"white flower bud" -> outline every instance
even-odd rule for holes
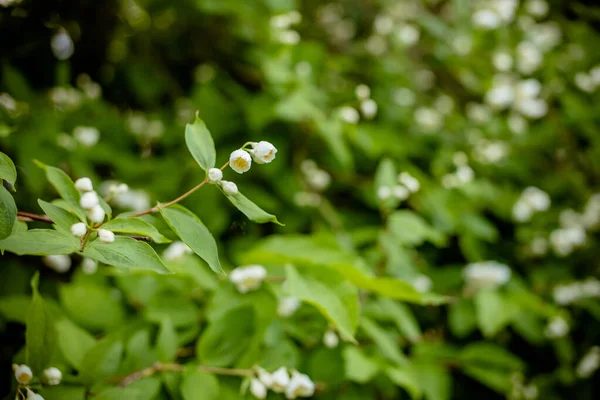
[[[84,258],[81,267],[84,274],[90,275],[95,273],[97,269],[97,262],[92,259],[88,258]]]
[[[27,388],[26,387],[27,396],[26,400],[44,400],[44,398],[39,394],[34,393],[31,389]]]
[[[105,212],[103,208],[98,204],[88,211],[88,215],[87,215],[90,220],[91,221],[95,223],[100,223],[104,221],[105,216]]]
[[[238,193],[238,189],[236,184],[230,181],[226,181],[224,180],[222,181],[221,182],[221,186],[225,194],[230,196],[237,195]]]
[[[110,243],[114,242],[115,238],[115,236],[113,232],[109,230],[104,229],[100,229],[98,232],[98,236],[100,241],[104,243]]]
[[[380,201],[384,201],[390,198],[392,194],[392,189],[388,186],[382,186],[377,189],[377,197]]]
[[[348,106],[344,106],[339,109],[340,116],[343,121],[347,123],[354,124],[358,123],[360,119],[360,115],[356,109],[352,107]]]
[[[300,307],[302,303],[298,298],[289,296],[288,297],[284,297],[279,301],[277,309],[277,314],[281,317],[288,317],[294,314]]]
[[[80,201],[80,205],[83,209],[87,209],[88,210],[99,204],[99,199],[97,193],[93,191],[90,191],[83,194],[82,195]]]
[[[59,369],[54,367],[51,367],[44,370],[43,373],[47,380],[49,385],[57,385],[61,382],[62,378],[62,374],[60,370]]]
[[[372,119],[376,116],[378,108],[377,104],[374,100],[370,99],[365,99],[367,100],[363,100],[360,104],[360,108],[363,115],[368,119]]]
[[[273,380],[272,376],[269,372],[264,369],[260,367],[256,367],[257,376],[259,381],[267,387],[265,388],[269,388],[273,385]]]
[[[71,265],[71,258],[67,255],[51,255],[43,257],[43,262],[49,267],[59,273],[65,273],[70,269]]]
[[[98,129],[94,127],[79,126],[73,130],[73,135],[77,141],[81,144],[86,147],[92,147],[96,145],[100,137],[100,133]]]
[[[231,272],[229,276],[230,281],[234,284],[240,293],[245,293],[259,288],[262,282],[267,275],[265,268],[259,265],[249,265],[251,266],[238,267]]]
[[[258,399],[265,399],[267,395],[267,388],[259,379],[253,378],[251,380],[250,387],[250,391],[252,395]]]
[[[16,380],[21,384],[26,385],[30,382],[33,376],[31,369],[26,365],[21,365],[13,364],[12,366],[15,376]]]
[[[83,237],[87,232],[87,228],[85,224],[81,222],[77,223],[76,223],[71,226],[71,232],[73,236],[78,237]]]
[[[57,59],[62,60],[67,60],[73,55],[74,51],[74,44],[72,39],[66,30],[62,29],[54,35],[51,40],[51,48],[53,53]]]
[[[309,397],[313,395],[315,391],[315,385],[312,381],[306,374],[302,374],[293,370],[291,379],[288,386],[286,387],[285,394],[287,399],[294,399],[298,397]]]
[[[223,175],[223,173],[220,169],[216,168],[210,168],[208,171],[208,180],[211,182],[216,183],[221,182]]]
[[[271,374],[272,379],[272,383],[271,388],[274,392],[278,393],[282,393],[290,383],[290,379],[288,371],[285,367],[281,367]]]
[[[367,85],[363,84],[359,84],[355,89],[355,93],[356,97],[360,100],[364,100],[369,98],[371,93],[370,89]]]
[[[274,145],[269,142],[265,141],[260,141],[260,142],[253,144],[253,148],[252,157],[256,163],[260,164],[269,163],[274,160],[277,150]]]
[[[410,192],[405,186],[401,185],[397,185],[393,187],[392,186],[391,192],[393,196],[397,199],[401,201],[405,200],[409,197],[410,193]]]
[[[230,156],[229,163],[231,168],[237,173],[241,174],[249,170],[251,166],[252,159],[249,153],[241,149],[239,149],[232,152]]]
[[[128,192],[129,188],[127,184],[123,183],[122,183],[117,186],[116,191],[118,194],[122,194]]]
[[[339,342],[339,338],[338,336],[333,330],[329,329],[330,330],[327,330],[323,336],[323,341],[324,345],[328,348],[334,348],[338,346]]]
[[[76,189],[82,192],[94,191],[93,190],[93,185],[91,179],[87,177],[82,177],[84,178],[80,178],[75,181],[75,185]]]
[[[407,172],[403,172],[399,174],[398,178],[399,182],[403,184],[410,192],[417,192],[420,188],[420,182],[414,177]]]

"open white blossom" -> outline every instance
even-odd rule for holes
[[[295,399],[298,397],[309,397],[313,395],[315,391],[315,385],[309,377],[305,374],[300,373],[294,370],[291,377],[290,381],[285,390],[285,395],[287,399]]]
[[[271,375],[272,383],[270,388],[276,393],[280,393],[284,392],[290,383],[290,377],[288,372],[285,367],[281,367],[274,371]]]
[[[12,366],[16,380],[21,384],[23,385],[27,385],[31,380],[33,376],[33,374],[29,366],[25,365],[21,365],[13,364]]]
[[[545,333],[546,337],[553,339],[563,337],[568,334],[569,330],[569,326],[567,322],[564,318],[560,316],[556,316],[551,319],[545,329]]]
[[[323,344],[328,348],[334,348],[338,346],[339,342],[339,338],[335,331],[329,329],[324,333],[323,338]]]
[[[471,285],[478,288],[492,288],[501,286],[510,280],[511,272],[510,268],[506,265],[493,260],[491,261],[486,261],[471,263],[466,266],[463,271],[463,275],[466,281]]]
[[[93,191],[93,185],[91,179],[87,177],[83,177],[81,178],[80,178],[75,181],[75,185],[76,189],[82,192],[86,192]]]
[[[64,273],[68,271],[71,267],[71,258],[67,255],[49,255],[43,257],[43,261],[45,265],[49,267],[59,273]]]
[[[551,200],[548,194],[542,190],[536,187],[532,186],[525,188],[521,196],[522,196],[523,200],[529,204],[535,211],[545,211],[549,209],[551,202]]]
[[[265,141],[261,141],[257,143],[252,143],[252,152],[251,154],[253,159],[256,163],[261,164],[269,163],[274,160],[277,152],[277,148],[269,142]]]
[[[248,171],[251,167],[252,159],[249,153],[241,149],[239,149],[232,152],[230,156],[229,163],[230,167],[236,172],[240,174]]]
[[[99,198],[96,192],[95,191],[91,191],[89,192],[83,193],[80,199],[80,206],[84,209],[89,210],[93,208],[95,206],[99,205]]]
[[[297,297],[287,296],[280,299],[278,303],[277,310],[277,314],[281,317],[286,318],[284,317],[289,317],[295,313],[300,307],[302,303]]]
[[[183,257],[184,255],[194,253],[188,245],[181,241],[173,241],[167,248],[163,253],[163,257],[166,261],[170,261],[177,260]]]
[[[113,232],[109,230],[105,229],[99,229],[98,232],[98,236],[99,240],[103,243],[113,243],[115,239],[115,236]]]
[[[583,379],[591,377],[594,373],[600,366],[600,346],[592,346],[589,350],[582,358],[578,364],[576,368],[576,373],[578,377]]]
[[[229,275],[229,279],[236,287],[240,293],[246,293],[250,291],[258,289],[267,275],[267,272],[263,266],[259,265],[251,265],[235,268]]]
[[[223,180],[222,179],[221,184],[221,185],[223,192],[227,195],[231,196],[236,195],[238,194],[238,190],[237,186],[234,182]]]
[[[98,204],[97,204],[88,211],[87,216],[91,222],[98,223],[99,223],[103,222],[106,214],[103,208]]]
[[[43,373],[49,385],[59,385],[62,379],[62,372],[57,368],[55,367],[51,367],[44,370]]]
[[[87,232],[87,228],[85,224],[85,223],[80,222],[72,225],[70,229],[73,236],[78,237],[83,237]]]
[[[252,378],[250,382],[250,391],[253,396],[258,399],[265,399],[267,395],[267,388],[260,380],[256,378]]]

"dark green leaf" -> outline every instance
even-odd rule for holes
[[[82,381],[89,384],[116,374],[120,365],[124,347],[122,341],[109,338],[106,338],[98,343],[86,353],[83,359],[80,373]]]
[[[216,158],[216,154],[214,142],[212,137],[204,122],[196,114],[196,118],[193,124],[186,124],[185,137],[186,144],[190,152],[196,161],[203,170],[207,171],[215,166]]]
[[[133,235],[140,235],[150,237],[155,243],[167,243],[171,241],[164,236],[153,226],[149,223],[141,219],[132,217],[128,217],[122,218],[118,217],[105,223],[102,227],[114,232],[125,233]]]
[[[7,238],[11,233],[13,229],[14,224],[16,220],[17,210],[16,205],[14,199],[10,193],[3,187],[0,179],[0,240]]]
[[[78,251],[80,243],[78,239],[74,237],[68,232],[44,229],[35,229],[15,234],[0,242],[0,250],[8,251],[20,255],[28,254],[29,255],[51,255],[70,254]]]
[[[366,335],[371,338],[383,356],[392,361],[398,365],[406,365],[409,361],[401,351],[401,349],[398,343],[391,334],[367,317],[362,316],[360,322],[360,326]]]
[[[114,243],[103,243],[99,240],[95,240],[88,246],[84,250],[83,255],[103,263],[127,270],[149,270],[161,273],[169,273],[169,271],[158,256],[152,247],[145,242],[137,241],[131,238],[116,236]]]
[[[408,366],[401,367],[390,367],[385,370],[386,374],[394,384],[406,390],[410,395],[412,399],[418,399],[422,397],[422,390],[420,384],[417,379],[416,375],[412,369]]]
[[[277,217],[264,211],[257,205],[240,193],[234,195],[225,195],[233,205],[244,214],[252,221],[259,223],[263,223],[272,222],[277,224],[283,226],[277,219]]]
[[[39,273],[36,273],[32,279],[31,284],[33,293],[31,304],[27,311],[26,330],[25,334],[26,346],[27,363],[32,369],[34,375],[39,375],[43,370],[51,365],[53,361],[56,348],[56,330],[54,324],[54,319],[48,307],[39,293],[38,289],[39,279]]]
[[[60,207],[42,200],[38,198],[38,203],[47,216],[51,218],[54,224],[63,229],[69,232],[72,225],[81,221],[75,216],[68,211]]]

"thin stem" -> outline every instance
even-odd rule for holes
[[[42,222],[53,223],[52,219],[45,215],[40,215],[26,212],[22,211],[18,211],[17,214],[20,220],[30,221],[33,220],[41,221]]]
[[[133,373],[124,378],[119,384],[120,387],[124,387],[138,380],[149,377],[159,372],[182,372],[186,369],[184,365],[173,363],[163,363],[157,362],[151,366]],[[242,377],[247,376],[254,376],[254,371],[249,369],[231,369],[201,365],[196,367],[198,371],[215,374],[233,376],[238,376]]]
[[[159,211],[161,208],[165,208],[177,203],[190,195],[203,186],[208,182],[208,178],[205,178],[202,182],[191,189],[185,193],[173,200],[166,203],[132,215],[132,217],[136,217],[148,214]]]

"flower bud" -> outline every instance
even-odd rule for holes
[[[51,367],[44,370],[43,373],[49,385],[57,385],[61,382],[62,378],[62,374],[60,370],[59,369],[54,367]]]
[[[95,273],[97,269],[97,262],[92,259],[88,258],[84,258],[82,263],[81,266],[83,273],[90,275]]]
[[[277,313],[280,317],[288,317],[294,314],[300,307],[302,303],[298,298],[294,297],[284,297],[278,302]]]
[[[323,341],[324,345],[328,348],[333,348],[337,347],[339,343],[339,339],[338,336],[333,330],[329,329],[325,333],[323,337]]]
[[[231,272],[229,276],[230,281],[234,284],[239,292],[242,293],[258,289],[267,275],[267,273],[264,267],[260,265],[249,265],[251,266],[238,267]]]
[[[23,385],[27,385],[31,380],[33,376],[31,369],[26,365],[21,365],[13,364],[13,369],[15,376],[16,380],[21,384]]]
[[[210,168],[208,171],[208,179],[210,182],[217,183],[221,181],[223,176],[223,173],[220,169],[216,168]]]
[[[315,389],[315,385],[309,377],[305,374],[300,373],[297,371],[293,371],[292,374],[291,379],[288,385],[285,390],[285,394],[287,399],[294,399],[298,397],[309,397],[313,396]]]
[[[65,273],[70,269],[71,265],[71,258],[67,255],[50,255],[43,257],[43,262],[49,267],[59,273]]]
[[[80,178],[75,181],[75,185],[76,189],[82,192],[86,192],[93,191],[93,185],[91,179],[86,177],[82,177],[84,178]]]
[[[255,378],[251,379],[250,387],[250,391],[252,395],[258,399],[265,399],[267,395],[267,389],[265,385],[259,380]]]
[[[221,180],[221,186],[225,194],[231,196],[238,194],[238,189],[236,184],[232,182],[223,180],[222,182]]]
[[[103,208],[98,204],[88,211],[88,217],[92,222],[96,223],[100,223],[104,221],[105,216],[105,212]]]
[[[71,232],[73,236],[78,237],[83,237],[87,232],[87,228],[85,224],[81,222],[77,223],[76,223],[71,226]]]
[[[230,161],[229,159],[230,167],[236,172],[241,174],[249,170],[251,166],[252,159],[249,153],[241,149],[239,149],[232,152],[230,156]]]
[[[95,206],[99,204],[99,199],[97,193],[93,191],[91,191],[84,193],[81,197],[80,202],[80,206],[84,209],[91,209]]]
[[[290,382],[289,373],[285,367],[281,367],[271,374],[273,381],[271,388],[274,392],[278,393],[282,393],[286,388]]]
[[[269,372],[264,369],[260,367],[256,368],[258,378],[262,384],[263,383],[268,389],[272,386],[273,382],[273,380],[272,376]]]
[[[269,163],[274,160],[277,150],[274,145],[269,142],[265,141],[261,141],[253,145],[252,157],[255,162],[259,164]]]
[[[26,400],[44,400],[44,398],[39,394],[37,394],[30,389],[28,388],[26,389],[27,395],[27,396]]]
[[[115,238],[115,236],[113,232],[109,230],[104,229],[100,229],[98,232],[98,236],[101,242],[106,243],[110,243],[114,242]]]

